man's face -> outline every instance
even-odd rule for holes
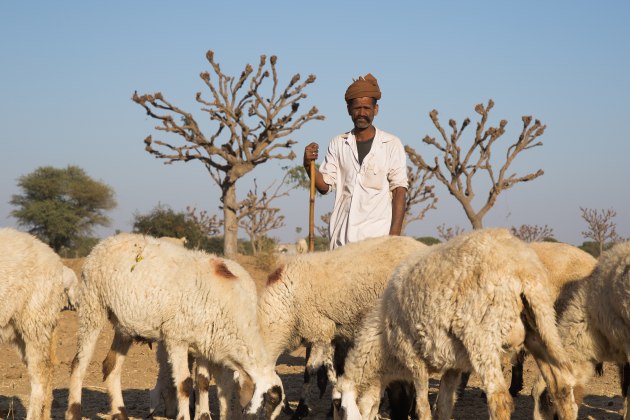
[[[378,112],[378,106],[373,98],[369,97],[363,97],[361,98],[356,98],[350,101],[347,106],[349,114],[353,122],[356,129],[361,130],[368,128],[371,125],[374,118]]]

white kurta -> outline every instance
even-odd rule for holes
[[[402,142],[395,136],[376,128],[376,134],[370,151],[364,159],[362,165],[359,165],[355,136],[351,133],[345,133],[332,139],[323,164],[319,168],[324,180],[336,193],[334,208],[331,216],[329,229],[331,249],[367,238],[388,235],[390,230],[392,215],[392,190],[398,187],[408,188],[406,156]]]

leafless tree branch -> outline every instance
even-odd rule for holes
[[[221,199],[224,211],[225,254],[232,257],[236,252],[237,222],[236,212],[238,208],[235,189],[236,182],[259,165],[273,159],[295,159],[295,154],[291,149],[296,142],[289,136],[309,121],[325,119],[314,106],[304,113],[299,112],[300,103],[308,96],[303,91],[317,79],[311,74],[301,83],[299,74],[294,75],[285,87],[281,89],[277,71],[277,57],[261,55],[257,67],[247,64],[239,76],[229,76],[223,72],[212,51],[208,51],[206,57],[212,70],[202,72],[200,76],[211,94],[207,99],[199,91],[195,98],[214,127],[213,131],[204,133],[195,117],[164,98],[161,92],[141,95],[135,92],[132,100],[143,107],[148,115],[160,123],[155,130],[177,135],[176,140],[156,140],[150,135],[145,138],[145,150],[168,164],[198,160],[204,164],[214,182],[221,188]],[[263,95],[263,89],[270,84],[269,96]]]
[[[462,150],[460,143],[462,133],[471,122],[467,117],[460,126],[453,120],[448,120],[451,132],[449,136],[439,120],[438,113],[435,109],[429,115],[440,136],[440,140],[429,136],[423,138],[424,143],[437,149],[439,153],[430,165],[410,146],[405,147],[412,163],[418,168],[431,172],[463,206],[464,210],[474,229],[481,228],[484,216],[495,203],[499,194],[519,183],[533,180],[544,174],[542,170],[525,175],[508,174],[509,167],[518,154],[526,150],[543,145],[538,139],[543,134],[546,127],[537,120],[532,124],[532,118],[528,116],[523,117],[523,128],[518,140],[508,148],[505,160],[496,174],[491,158],[492,145],[505,133],[506,120],[501,120],[497,127],[488,126],[488,114],[495,104],[491,99],[487,105],[479,104],[474,109],[480,116],[472,142],[467,149]],[[473,180],[478,171],[485,171],[492,183],[485,203],[480,209],[474,210],[472,202],[475,196]]]

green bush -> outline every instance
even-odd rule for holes
[[[441,243],[441,241],[434,237],[426,236],[424,237],[416,237],[415,239],[418,241],[430,246],[433,245]]]

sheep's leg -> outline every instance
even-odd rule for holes
[[[432,420],[431,411],[428,399],[429,387],[429,373],[426,364],[421,359],[416,359],[416,363],[412,366],[411,370],[414,380],[414,384],[416,392],[415,403],[416,401],[416,414],[419,420]]]
[[[473,368],[478,374],[481,382],[486,393],[489,413],[491,420],[509,420],[514,407],[512,398],[507,389],[506,383],[502,371],[501,361],[499,357],[500,349],[489,346],[485,347],[479,340],[462,340],[470,355],[470,361]],[[475,333],[479,334],[480,330]]]
[[[124,404],[121,386],[121,371],[124,360],[132,343],[132,339],[116,330],[114,336],[110,349],[102,365],[103,380],[105,381],[109,394],[112,419],[126,419],[128,418]]]
[[[98,337],[106,319],[106,315],[104,309],[99,307],[90,307],[90,302],[82,295],[83,300],[79,309],[79,321],[77,351],[72,363],[70,382],[69,388],[68,407],[66,414],[66,419],[81,420],[81,402],[82,382],[93,353]]]
[[[318,374],[318,370],[322,367],[326,368],[328,380],[334,385],[336,382],[336,372],[334,366],[334,349],[331,343],[317,342],[308,347],[307,346],[306,362],[304,378],[304,383],[302,388],[301,397],[297,409],[291,418],[298,419],[308,416],[311,390],[311,385],[310,378]],[[323,394],[325,388],[320,390],[320,398]]]
[[[234,402],[236,390],[236,384],[234,376],[235,372],[225,367],[220,367],[216,365],[211,365],[212,375],[215,379],[217,390],[217,396],[219,401],[220,417],[221,420],[227,420],[235,418],[236,414],[232,410]]]
[[[292,414],[292,420],[300,419],[308,416],[310,410],[309,409],[306,397],[310,391],[310,379],[311,375],[307,366],[311,357],[311,351],[312,347],[309,343],[306,347],[305,361],[306,363],[303,376],[303,383],[302,387],[301,396],[296,409]],[[284,410],[289,413],[291,412],[290,408],[288,405],[288,399],[285,404]]]
[[[198,420],[210,420],[211,416],[209,404],[210,365],[209,359],[199,356],[196,359],[196,390],[195,419]]]
[[[523,388],[523,368],[525,360],[526,354],[526,350],[523,349],[517,353],[515,362],[512,366],[511,370],[512,372],[511,381],[509,389],[510,394],[514,397],[518,395]]]
[[[176,390],[173,385],[172,376],[172,371],[165,346],[163,342],[159,341],[157,345],[156,355],[156,359],[158,363],[158,374],[154,388],[149,392],[150,404],[149,415],[150,417],[154,415],[162,397],[164,401],[164,405],[165,417],[172,418],[176,417],[177,411],[177,405]]]
[[[439,390],[436,402],[435,403],[435,417],[440,420],[444,419],[448,420],[451,419],[453,409],[456,399],[456,393],[461,377],[461,371],[454,369],[447,369],[441,378]]]
[[[630,357],[628,361],[624,364],[619,366],[620,379],[622,391],[622,395],[624,398],[624,420],[630,420],[630,363]]]
[[[190,396],[193,390],[193,383],[188,366],[187,358],[188,354],[188,345],[181,343],[165,341],[165,345],[169,356],[170,364],[172,368],[173,383],[177,389],[178,403],[178,412],[177,419],[190,420],[190,415],[189,404]]]
[[[52,348],[54,344],[53,338],[42,333],[42,336],[35,338],[30,337],[24,341],[24,361],[26,362],[31,386],[31,391],[27,415],[27,419],[42,419],[46,420],[50,419],[51,414],[52,394],[52,372],[53,368],[52,359]],[[43,341],[38,344],[38,340]]]

